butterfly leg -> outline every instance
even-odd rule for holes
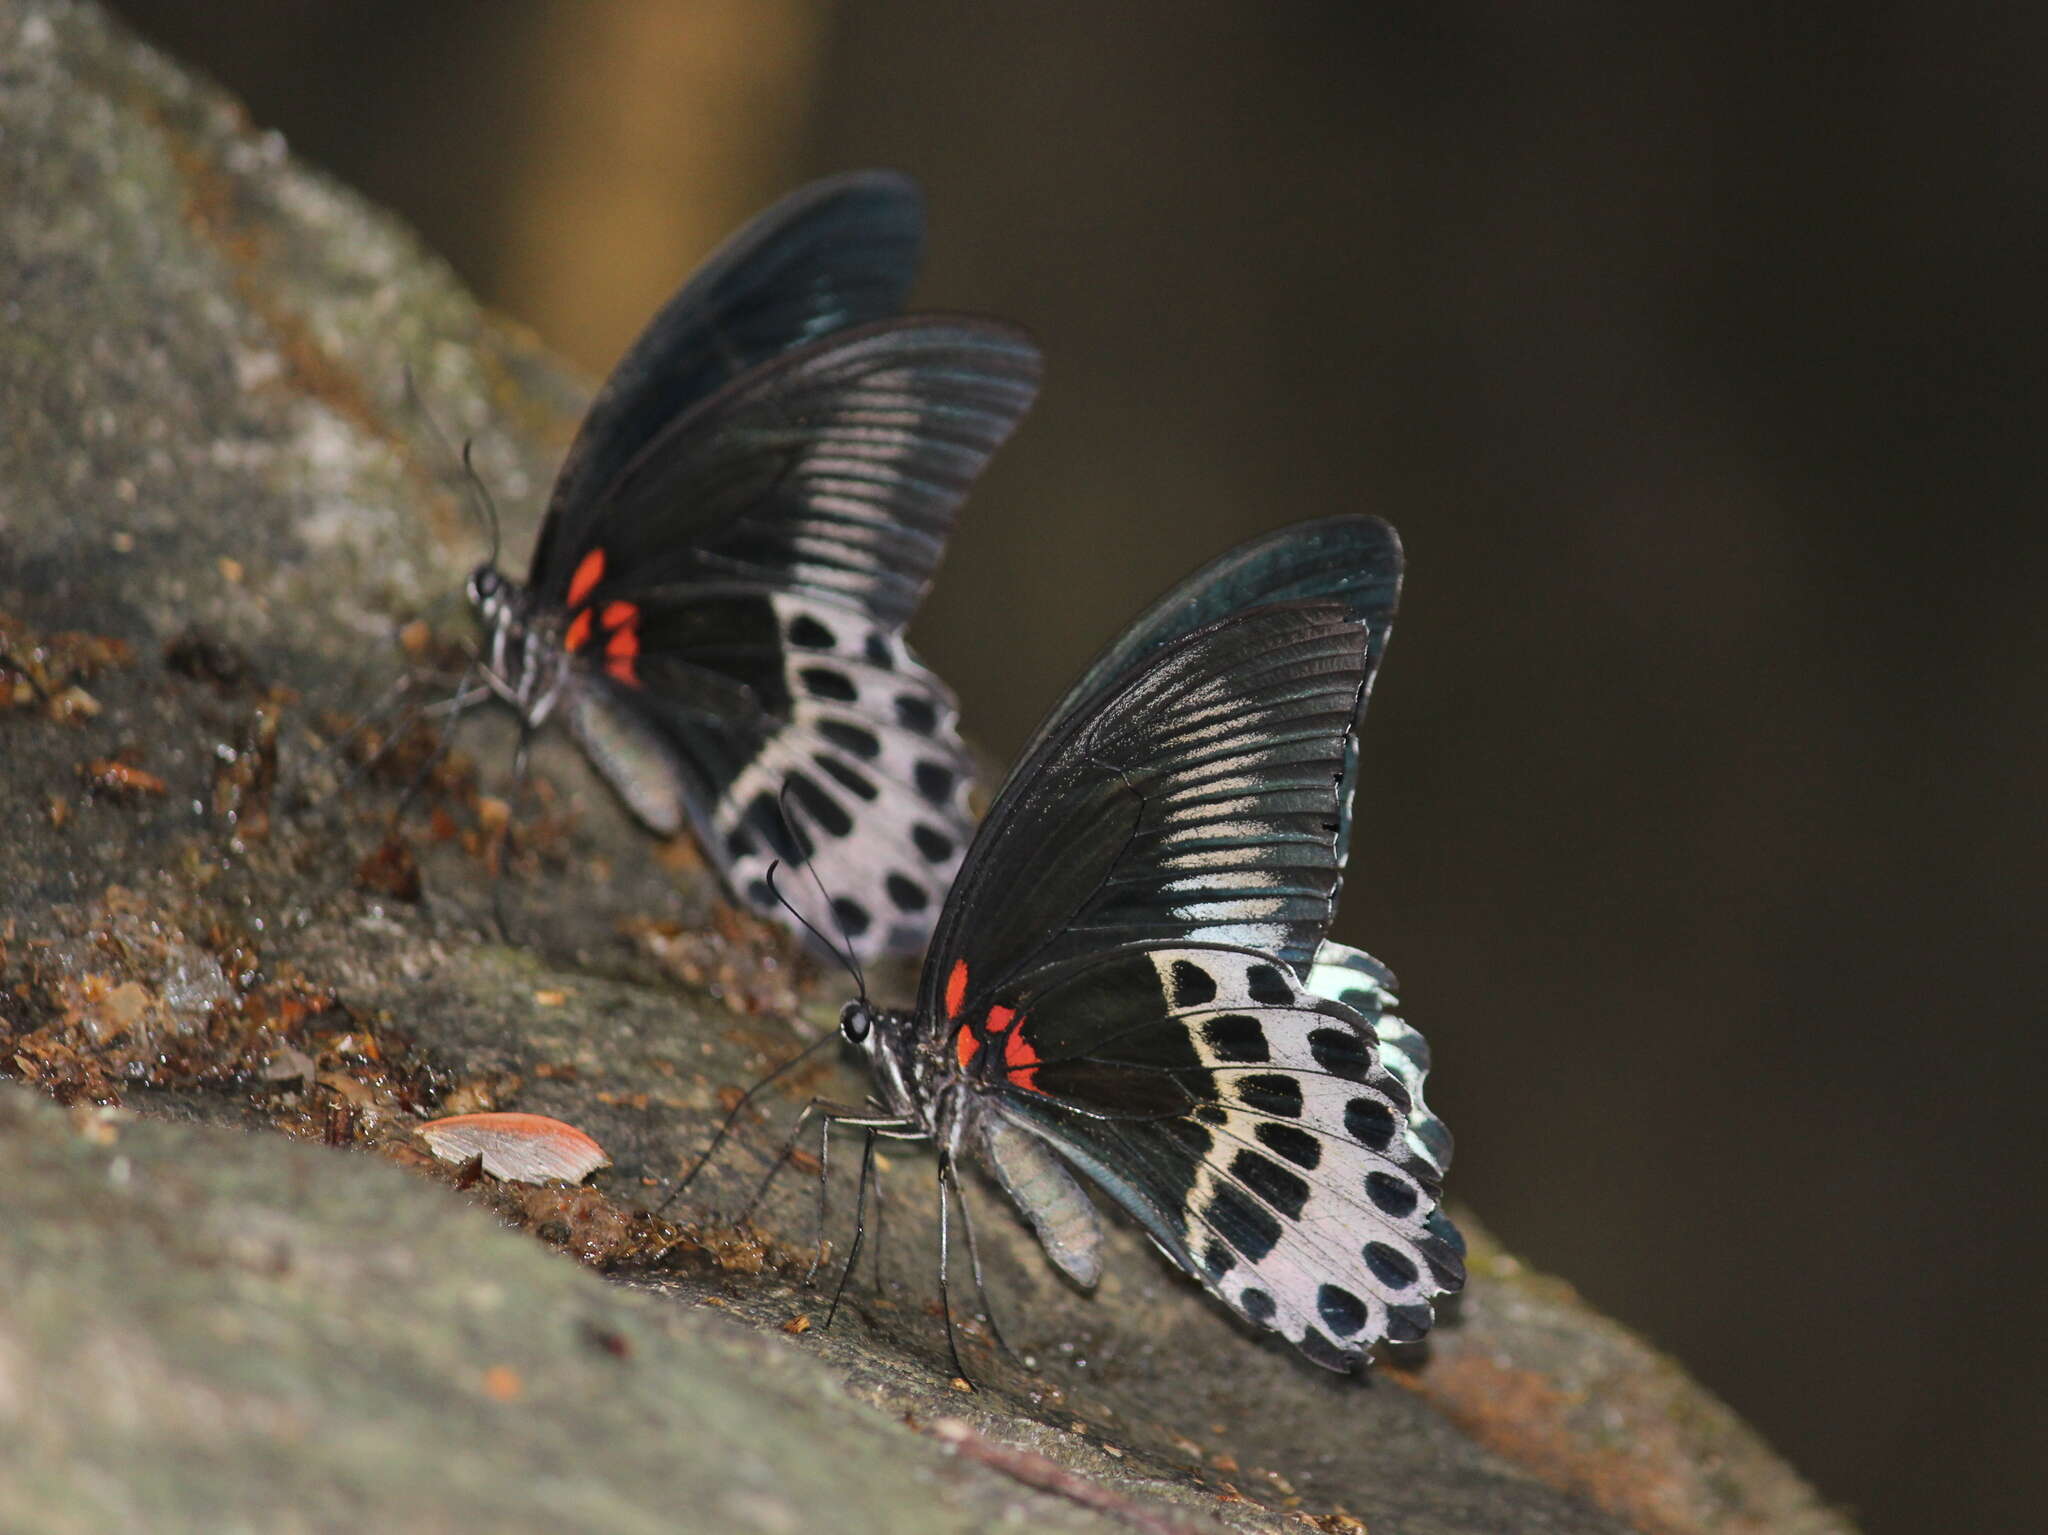
[[[957,1201],[970,1262],[970,1269],[984,1318],[994,1341],[1001,1350],[1015,1359],[1017,1354],[1008,1343],[999,1325],[986,1288],[973,1219],[962,1182],[954,1181],[953,1194]]]
[[[938,1285],[950,1359],[955,1378],[966,1383],[970,1390],[974,1388],[960,1355],[950,1302],[948,1282],[950,1233],[949,1213],[954,1183],[950,1153],[942,1146],[938,1154],[939,1208],[938,1251]]]
[[[490,866],[492,910],[493,921],[500,939],[509,944],[515,942],[506,905],[506,884],[505,861],[510,850],[520,808],[530,782],[531,750],[536,730],[523,715],[520,720],[518,741],[513,755],[511,781],[508,787],[506,820],[501,830]]]
[[[744,1092],[721,1123],[711,1142],[688,1167],[679,1181],[654,1212],[658,1217],[690,1186],[731,1134],[740,1116],[757,1095],[777,1079],[794,1069],[817,1051],[837,1041],[838,1035],[823,1036],[757,1081]]]
[[[828,1331],[836,1315],[842,1296],[855,1269],[865,1235],[865,1210],[867,1195],[873,1173],[877,1132],[870,1128],[865,1137],[860,1177],[857,1187],[854,1230],[845,1267],[832,1298],[824,1326]],[[877,1203],[879,1215],[879,1187],[877,1183]]]

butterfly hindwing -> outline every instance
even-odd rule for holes
[[[1062,972],[1052,986],[1007,993],[980,1012],[963,1009],[956,1053],[968,1075],[993,1091],[1003,1115],[1023,1122],[1093,1178],[1195,1276],[1247,1320],[1277,1330],[1319,1362],[1343,1367],[1379,1338],[1410,1342],[1428,1328],[1430,1296],[1462,1285],[1461,1252],[1437,1211],[1440,1169],[1407,1138],[1420,1101],[1388,1063],[1369,1022],[1312,992],[1272,958],[1235,948],[1165,947],[1122,952]]]
[[[863,171],[821,180],[796,191],[758,216],[717,251],[652,319],[613,370],[581,425],[556,481],[533,564],[536,572],[591,543],[590,526],[601,514],[603,490],[665,427],[727,383],[772,358],[842,330],[899,314],[919,267],[923,233],[923,200],[914,182],[892,171]]]

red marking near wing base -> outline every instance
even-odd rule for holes
[[[968,967],[965,959],[959,959],[955,964],[947,979],[944,999],[945,1015],[949,1020],[957,1016],[964,1001],[968,982]]]
[[[601,623],[608,629],[617,630],[637,623],[639,615],[638,607],[630,601],[616,600],[606,604],[601,612]]]
[[[565,648],[572,653],[577,651],[587,641],[591,627],[591,614],[587,608],[578,612],[569,627],[564,639]]]
[[[1031,1091],[1040,1091],[1034,1078],[1041,1058],[1019,1028],[1008,1033],[1004,1042],[1004,1060],[1007,1074],[1011,1083]]]
[[[606,563],[603,548],[593,548],[582,559],[574,572],[567,594],[567,605],[573,608],[581,604],[603,577]]]
[[[956,1032],[956,1053],[961,1071],[967,1071],[980,1048],[970,1029],[963,1027]]]
[[[986,1021],[986,1027],[990,1033],[1001,1033],[1010,1027],[1016,1016],[1014,1009],[999,1004],[990,1006]]]

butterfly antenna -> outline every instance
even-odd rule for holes
[[[461,461],[473,506],[477,508],[490,537],[491,545],[489,563],[495,567],[501,551],[500,521],[494,501],[485,483],[474,467],[472,459],[473,440],[465,439],[461,452]]]
[[[494,502],[471,462],[471,442],[466,439],[459,455],[424,399],[411,366],[407,364],[402,371],[407,399],[420,416],[443,458],[451,463],[460,462],[470,507],[491,540],[490,564],[496,566],[500,552],[499,522]]]
[[[771,866],[769,884],[778,901],[821,943],[838,957],[855,980],[859,999],[864,1009],[870,1005],[863,969],[858,962],[853,943],[837,906],[830,897],[816,869],[814,857],[807,857],[802,863],[826,909],[830,911],[842,941],[835,945],[774,889]],[[789,812],[790,783],[786,779],[778,795],[778,811],[787,830],[795,831]]]

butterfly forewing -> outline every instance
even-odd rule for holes
[[[816,593],[854,604],[896,630],[905,625],[926,589],[961,501],[987,461],[1029,408],[1040,376],[1040,354],[1024,334],[995,322],[932,316],[886,321],[792,353],[728,386],[657,436],[608,485],[586,547],[535,576],[537,589],[572,608],[671,587],[739,587]]]
[[[654,317],[619,362],[590,408],[557,478],[533,564],[535,581],[567,551],[586,548],[604,489],[665,427],[730,381],[783,353],[845,329],[899,314],[919,268],[923,231],[922,197],[910,179],[889,171],[863,171],[815,182],[770,207],[726,243]]]
[[[1026,970],[1072,962],[1127,943],[1243,942],[1305,965],[1327,926],[1337,874],[1338,777],[1364,677],[1367,631],[1331,603],[1272,606],[1213,626],[1171,645],[1088,708],[1069,713],[1033,746],[990,811],[940,921],[933,949],[946,967],[926,966],[920,1012],[935,1017],[953,965],[964,965],[970,995],[1007,985]]]

